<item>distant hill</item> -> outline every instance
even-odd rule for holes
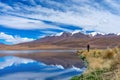
[[[5,44],[1,42],[0,41],[0,46],[5,46],[7,44]]]
[[[75,49],[86,48],[86,45],[89,44],[90,44],[91,48],[103,48],[112,47],[119,46],[120,44],[120,35],[111,33],[109,34],[105,34],[97,32],[92,33],[88,34],[85,34],[81,32],[70,33],[68,32],[62,32],[64,33],[60,33],[58,36],[58,34],[54,35],[46,36],[40,39],[35,40],[35,41],[23,43],[18,44],[13,46],[15,48],[13,48],[10,46],[6,48],[11,49]]]
[[[0,50],[2,47],[2,49],[6,46],[8,45],[3,44],[5,43],[0,42]]]
[[[4,45],[5,44],[0,42],[0,45]]]

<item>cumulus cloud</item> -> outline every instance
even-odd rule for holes
[[[119,4],[120,2],[115,0],[100,0],[102,1],[96,0],[66,0],[63,2],[59,2],[56,0],[46,0],[48,1],[41,0],[37,2],[34,1],[36,0],[30,0],[30,3],[35,6],[28,6],[24,4],[18,4],[16,3],[13,11],[4,12],[10,15],[11,14],[18,15],[19,17],[11,16],[0,16],[1,19],[2,17],[2,20],[0,20],[0,24],[11,28],[22,29],[40,29],[51,28],[60,29],[64,31],[69,31],[64,28],[60,28],[59,26],[51,25],[49,23],[45,23],[41,21],[35,20],[31,20],[30,18],[42,20],[50,21],[52,22],[65,24],[72,25],[80,27],[82,27],[86,30],[92,30],[99,31],[107,33],[119,33],[120,31],[118,28],[119,28],[120,24],[119,25],[120,17],[120,6]],[[22,18],[22,17],[28,17],[28,19]],[[37,4],[39,3],[43,3],[43,5]],[[21,17],[19,16],[23,16]]]
[[[3,32],[0,32],[0,39],[4,40],[9,43],[16,44],[26,42],[33,41],[35,39],[29,38],[25,38],[27,37],[23,38],[18,36],[14,36],[7,34]]]

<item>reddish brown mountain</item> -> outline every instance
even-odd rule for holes
[[[86,48],[86,45],[89,44],[90,44],[91,48],[103,48],[112,47],[119,46],[120,44],[120,36],[116,34],[101,34],[97,33],[96,35],[86,34],[80,33],[82,32],[74,33],[74,34],[67,32],[62,33],[61,35],[57,36],[47,36],[43,38],[30,42],[18,44],[13,46],[9,46],[5,48],[8,49],[77,49]]]

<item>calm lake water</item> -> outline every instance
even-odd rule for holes
[[[23,53],[23,54],[26,53],[35,53],[46,52],[50,52],[54,53],[59,52],[69,52],[67,53],[72,52],[76,52],[78,50],[0,50],[0,53],[3,54],[10,54]]]
[[[42,62],[40,62],[30,59],[23,58],[12,56],[6,56],[4,57],[0,57],[0,80],[70,80],[70,78],[74,76],[79,75],[85,71],[87,69],[85,68],[84,67],[80,69],[81,68],[74,67],[74,66],[68,69],[66,69],[61,65],[47,65]],[[77,50],[26,50],[22,51],[18,50],[12,50],[8,51],[2,50],[0,52],[2,54],[7,54],[11,53],[10,54],[22,53],[22,54],[26,53],[30,53],[47,52],[54,52],[52,53],[61,52],[74,52]]]

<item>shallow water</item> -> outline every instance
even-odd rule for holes
[[[54,53],[59,52],[69,52],[67,53],[72,52],[76,52],[78,50],[0,50],[0,54],[11,54],[24,53],[22,54],[27,53],[35,53],[46,52],[50,52]]]
[[[80,69],[81,68],[77,68],[73,66],[73,67],[68,69],[64,69],[61,65],[47,65],[41,62],[38,62],[34,60],[22,58],[11,56],[7,56],[5,57],[1,57],[0,60],[0,80],[68,80],[72,77],[76,75],[80,75],[80,74],[87,69],[84,68]]]

